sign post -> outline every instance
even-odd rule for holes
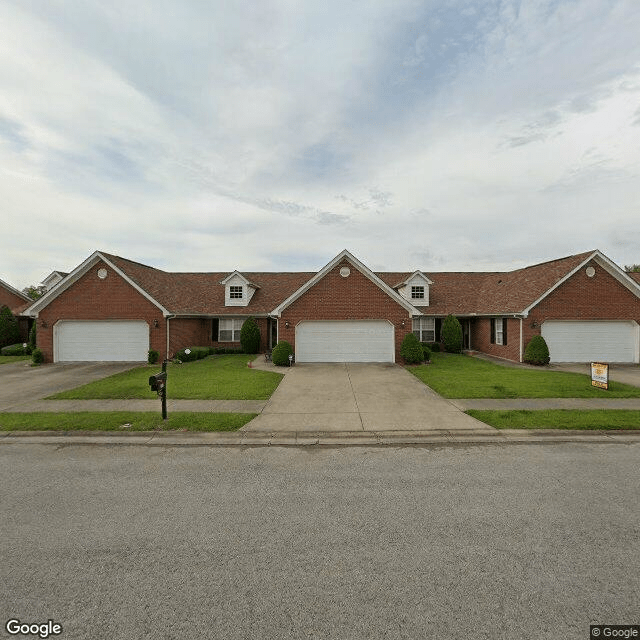
[[[609,382],[609,364],[604,363],[591,362],[591,385],[602,389],[608,390]]]

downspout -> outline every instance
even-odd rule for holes
[[[169,320],[176,317],[175,314],[170,315],[166,316],[166,359],[168,360],[170,357],[169,351],[170,337],[169,324]]]
[[[523,319],[521,316],[520,321],[520,334],[519,355],[519,362],[522,363],[523,361]]]

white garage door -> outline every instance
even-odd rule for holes
[[[541,332],[549,347],[551,362],[588,362],[592,361],[615,362],[638,362],[639,352],[639,326],[634,321],[544,321]]]
[[[149,345],[149,325],[143,321],[61,321],[55,325],[54,330],[55,351],[54,360],[58,362],[71,361],[147,361]]]
[[[390,322],[374,320],[370,321],[305,321],[296,326],[296,362],[395,362],[394,329]]]

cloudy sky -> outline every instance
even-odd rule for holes
[[[597,248],[620,265],[640,262],[640,3],[635,0],[263,0],[4,0],[0,6],[0,278],[19,288],[38,282],[54,269],[70,271],[97,248],[171,271],[319,269],[345,247],[374,270],[504,270]]]

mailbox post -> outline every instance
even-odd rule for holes
[[[162,414],[163,421],[167,419],[167,404],[166,387],[167,375],[166,366],[168,361],[165,359],[162,363],[162,371],[159,373],[149,377],[149,384],[152,391],[156,391],[161,398]]]

